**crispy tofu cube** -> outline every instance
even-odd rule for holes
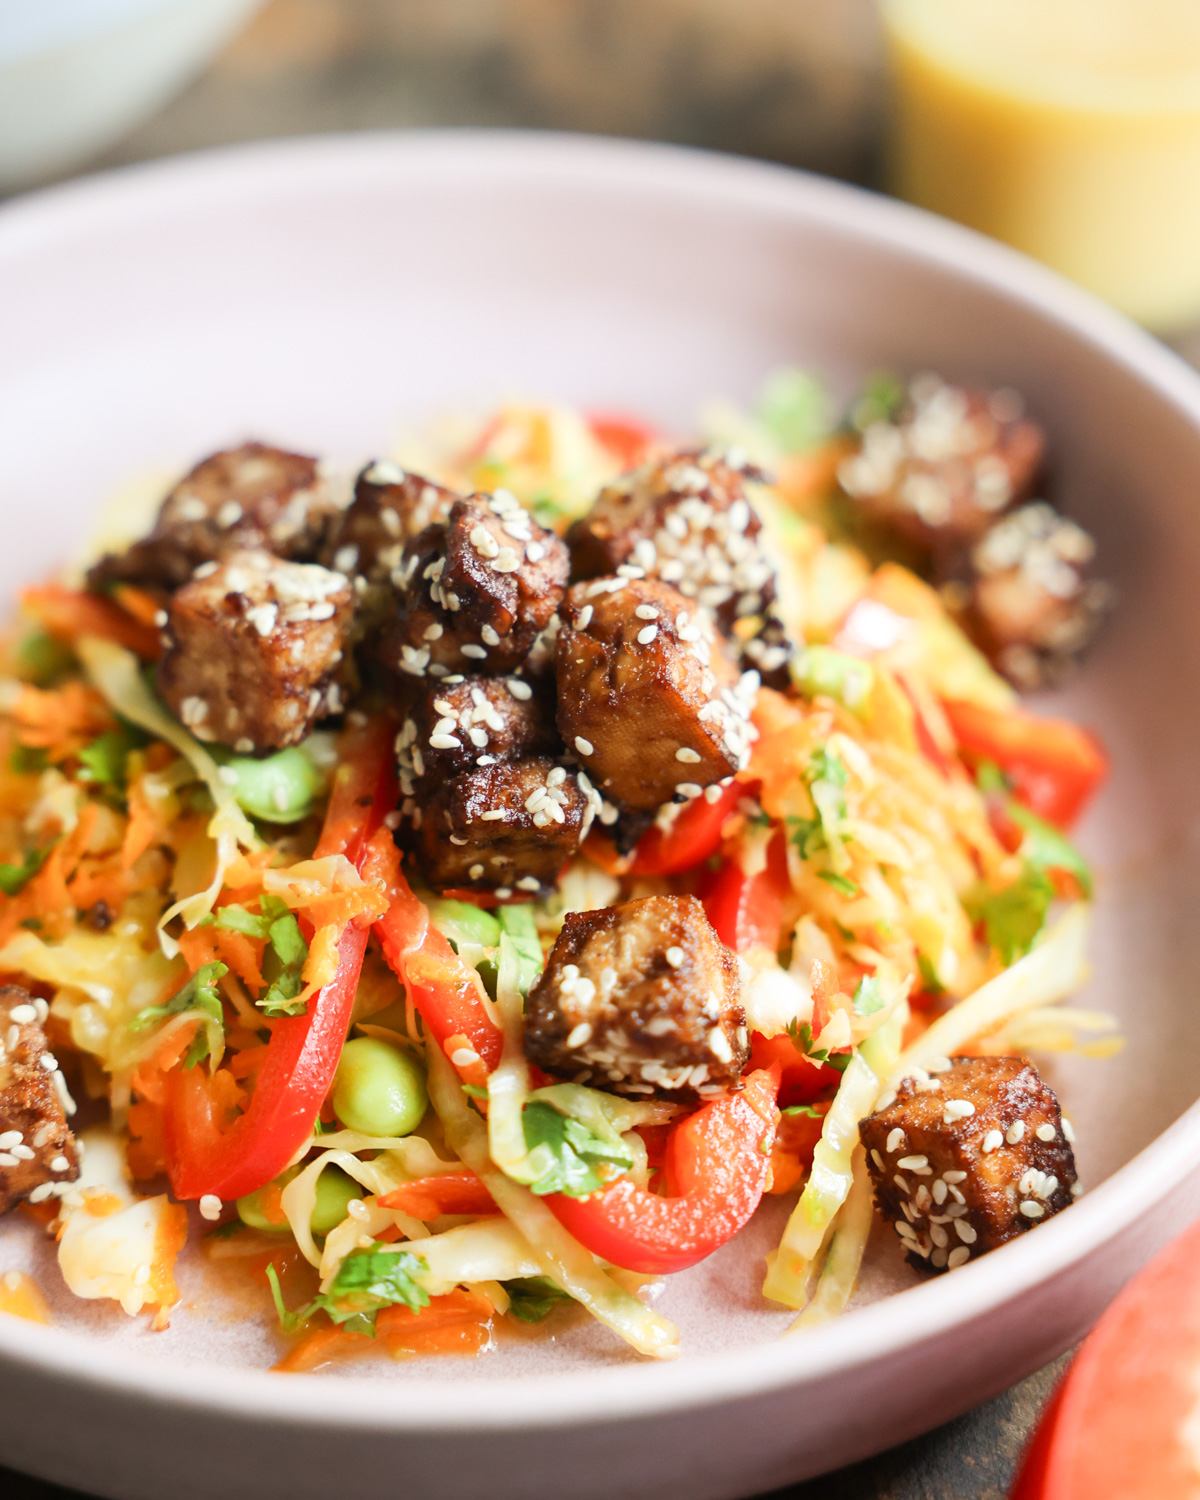
[[[542,1069],[610,1092],[688,1102],[721,1092],[739,1077],[750,1055],[736,957],[718,940],[699,901],[690,896],[652,896],[597,910],[567,914],[544,973],[526,1000],[526,1055]]]
[[[472,768],[481,768],[533,756],[556,755],[562,748],[554,722],[553,704],[545,683],[532,684],[521,677],[454,677],[422,687],[396,740],[401,796],[425,798],[446,780]]]
[[[390,460],[377,460],[363,469],[356,481],[353,502],[337,517],[331,529],[320,560],[326,566],[350,576],[362,576],[371,584],[385,583],[400,564],[405,545],[431,524],[444,524],[460,495],[418,474],[408,472]]]
[[[37,1001],[24,989],[10,984],[0,990],[0,1213],[7,1212],[24,1198],[37,1202],[53,1195],[56,1185],[69,1183],[78,1176],[78,1155],[73,1135],[67,1124],[63,1099],[54,1078],[58,1065],[48,1049],[40,1017],[46,1014],[45,1001]]]
[[[860,1131],[880,1211],[900,1235],[910,1261],[922,1270],[949,1270],[1031,1229],[1070,1204],[1077,1179],[1069,1125],[1063,1121],[1056,1096],[1028,1060],[1017,1057],[962,1057],[941,1060],[940,1070],[919,1070],[900,1084],[893,1099],[861,1122]]]
[[[841,463],[838,476],[842,489],[862,517],[901,537],[921,551],[942,559],[978,539],[1000,514],[1030,495],[1045,455],[1042,429],[1023,417],[1020,399],[1015,392],[968,390],[950,384],[933,375],[921,375],[910,383],[906,402],[893,420],[873,420],[862,431],[858,449]]]
[[[738,675],[709,617],[664,582],[615,577],[573,585],[564,604],[557,646],[558,725],[568,749],[575,751],[603,798],[636,810],[651,810],[667,802],[695,797],[708,785],[727,779],[748,763],[752,733],[750,713],[758,685],[757,673]]]
[[[1052,686],[1068,674],[1095,635],[1112,602],[1112,590],[1106,583],[1088,576],[1096,545],[1088,533],[1044,502],[1034,502],[997,521],[970,552],[970,581],[962,616],[970,632],[1000,670],[1024,691]]]
[[[126,582],[168,591],[187,583],[196,567],[239,550],[260,549],[291,560],[314,561],[338,510],[315,459],[256,443],[248,443],[238,448],[215,453],[198,464],[165,498],[152,533],[122,554],[105,556],[91,571],[88,582],[95,588]]]
[[[446,781],[413,813],[415,850],[425,879],[436,889],[476,887],[510,895],[517,891],[543,895],[552,890],[562,867],[585,838],[600,801],[583,776],[542,756],[472,769]]]
[[[199,739],[225,744],[243,753],[277,749],[303,740],[318,719],[342,708],[337,676],[351,616],[351,588],[345,576],[314,565],[284,562],[263,551],[237,552],[220,564],[210,564],[172,597],[163,634],[164,653],[158,667],[159,688],[172,711]]]
[[[541,527],[513,498],[502,491],[492,497],[480,495],[455,502],[445,523],[430,525],[407,546],[395,584],[401,590],[398,612],[380,641],[381,661],[401,676],[438,678],[461,673],[496,675],[512,672],[524,662],[539,635],[552,621],[566,586],[570,559],[560,538]]]

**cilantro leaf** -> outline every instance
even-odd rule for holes
[[[264,955],[262,967],[267,987],[254,1003],[268,1016],[293,1015],[303,1013],[305,1006],[294,1003],[304,988],[302,974],[309,950],[295,916],[280,898],[265,894],[260,900],[258,913],[237,904],[224,905],[206,919],[206,924],[237,932],[254,939],[266,941],[269,945]]]
[[[1028,952],[1042,928],[1055,895],[1054,888],[1044,871],[1026,863],[1022,873],[1014,882],[998,891],[974,891],[964,896],[964,905],[974,920],[983,922],[987,942],[997,951],[1006,967]]]
[[[945,992],[931,959],[926,954],[918,954],[918,967],[925,993],[937,998]]]
[[[843,1072],[848,1066],[853,1054],[852,1050],[832,1053],[823,1048],[814,1048],[814,1038],[811,1024],[792,1021],[785,1029],[797,1050],[817,1065],[826,1065],[839,1072]]]
[[[848,897],[857,896],[860,892],[859,886],[852,880],[832,870],[817,871],[818,877],[830,885],[841,894]]]
[[[878,370],[869,376],[853,409],[851,417],[852,424],[861,431],[874,423],[892,421],[900,412],[906,401],[906,389],[903,381],[891,372]]]
[[[149,738],[136,726],[119,719],[117,727],[104,733],[78,752],[80,767],[77,779],[94,785],[109,788],[118,793],[124,792],[127,776],[127,759],[130,752],[145,745]]]
[[[53,844],[42,849],[29,852],[20,864],[0,864],[0,890],[7,896],[16,896],[41,868],[50,854]]]
[[[215,961],[204,965],[165,1003],[144,1007],[129,1024],[130,1030],[140,1030],[168,1017],[193,1011],[205,1018],[205,1024],[198,1029],[184,1060],[187,1068],[195,1067],[210,1052],[214,1031],[217,1036],[223,1035],[224,1014],[217,983],[229,970],[225,964]]]
[[[804,1104],[785,1107],[780,1112],[785,1116],[802,1116],[812,1118],[823,1118],[823,1112],[819,1111],[812,1105]]]
[[[764,383],[757,406],[757,416],[785,453],[807,452],[821,443],[829,436],[833,423],[833,406],[829,390],[819,377],[802,368],[783,368],[772,373]]]
[[[516,1279],[502,1283],[510,1298],[509,1312],[520,1321],[532,1324],[541,1322],[558,1307],[574,1299],[547,1277],[537,1276]]]
[[[324,1311],[334,1324],[374,1337],[378,1310],[391,1305],[407,1305],[414,1313],[429,1305],[430,1296],[414,1278],[427,1269],[426,1261],[409,1251],[380,1247],[352,1251],[343,1261],[327,1293],[321,1293],[303,1308],[289,1311],[284,1303],[277,1273],[273,1264],[267,1266],[267,1275],[281,1328],[286,1333],[293,1333],[302,1327],[319,1311]]]
[[[1061,870],[1073,876],[1085,896],[1091,898],[1093,886],[1090,869],[1080,853],[1060,831],[1014,800],[1007,810],[1010,817],[1024,832],[1020,853],[1027,864],[1040,871]]]
[[[852,1001],[855,1014],[863,1017],[875,1014],[884,1007],[885,1002],[879,979],[874,976],[864,976],[860,981],[855,991]]]
[[[532,1155],[536,1150],[535,1165],[541,1169],[538,1178],[529,1187],[537,1196],[558,1192],[574,1197],[583,1197],[600,1189],[605,1183],[594,1170],[598,1164],[608,1164],[627,1171],[633,1165],[632,1156],[623,1146],[603,1139],[577,1120],[563,1114],[543,1101],[533,1101],[525,1105],[523,1120],[526,1148]]]

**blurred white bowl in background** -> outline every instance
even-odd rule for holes
[[[259,6],[262,0],[0,0],[0,191],[15,189],[66,169],[104,149],[155,110],[190,79]]]

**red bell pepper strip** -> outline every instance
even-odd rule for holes
[[[1108,760],[1097,740],[1089,732],[1068,721],[1036,718],[1017,709],[991,710],[972,703],[946,701],[943,706],[962,751],[969,761],[992,760],[1005,772],[1018,799],[1040,817],[1062,829],[1068,829],[1108,773]]]
[[[172,1191],[181,1200],[213,1194],[227,1202],[259,1189],[279,1175],[305,1141],[332,1082],[346,1035],[368,935],[365,929],[352,923],[342,932],[335,975],[311,1000],[304,1014],[281,1018],[274,1026],[264,1062],[246,1110],[226,1128],[222,1124],[221,1088],[199,1068],[183,1068],[167,1075],[164,1105],[165,1150]],[[392,784],[391,725],[376,719],[345,737],[316,858],[341,852],[361,868],[372,833],[395,798]]]
[[[829,1093],[841,1081],[841,1071],[827,1063],[818,1063],[806,1056],[789,1033],[783,1032],[769,1037],[754,1031],[751,1036],[750,1068],[776,1067],[780,1074],[779,1102],[782,1107],[811,1103]],[[831,998],[839,989],[838,979],[832,965],[818,960],[813,966],[812,980],[813,1008],[811,1030],[814,1037],[819,1036],[832,1016]],[[839,1051],[849,1052],[848,1047]]]
[[[770,841],[765,868],[750,876],[736,859],[731,860],[701,889],[701,898],[710,922],[719,937],[733,952],[744,953],[757,946],[775,952],[779,949],[785,899],[790,890],[786,851],[786,836],[781,828]]]
[[[675,1128],[668,1142],[664,1170],[674,1194],[667,1198],[640,1187],[629,1178],[620,1178],[601,1191],[581,1199],[555,1193],[542,1199],[564,1226],[588,1250],[615,1265],[643,1274],[668,1274],[692,1266],[725,1244],[752,1216],[764,1191],[778,1117],[775,1105],[779,1073],[770,1069],[750,1073],[742,1090],[726,1094],[701,1107]]]
[[[593,414],[587,417],[588,425],[597,441],[612,454],[624,469],[633,468],[642,462],[657,436],[653,428],[639,420],[605,414]]]
[[[684,808],[667,831],[652,827],[639,841],[633,853],[629,874],[640,876],[666,876],[693,870],[718,851],[721,843],[723,825],[748,790],[747,786],[734,782],[721,790],[720,798],[710,803],[705,796],[697,797]]]
[[[499,1062],[503,1039],[480,997],[475,971],[459,957],[443,934],[430,923],[428,910],[412,891],[401,870],[399,855],[391,839],[375,839],[363,870],[370,879],[385,879],[390,899],[388,911],[373,927],[389,965],[405,986],[427,1029],[466,1081],[482,1085],[487,1073]]]
[[[455,1172],[408,1181],[376,1200],[384,1208],[400,1210],[426,1222],[443,1214],[496,1214],[500,1212],[485,1184],[472,1172]]]

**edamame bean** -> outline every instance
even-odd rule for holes
[[[324,790],[324,778],[300,746],[292,746],[261,759],[240,756],[222,757],[226,768],[233,771],[237,779],[233,794],[240,806],[252,816],[273,823],[294,823],[307,816]]]
[[[323,1237],[345,1219],[350,1201],[363,1196],[363,1189],[347,1174],[333,1164],[323,1170],[317,1182],[315,1203],[310,1220],[311,1231],[315,1237]],[[287,1233],[290,1227],[286,1219],[281,1217],[279,1221],[268,1217],[264,1210],[262,1196],[268,1189],[260,1189],[237,1200],[236,1206],[239,1217],[248,1227],[268,1232]],[[296,1176],[300,1167],[286,1169],[269,1187],[282,1188]]]
[[[335,1076],[332,1099],[335,1112],[345,1127],[375,1136],[402,1136],[412,1131],[420,1122],[428,1105],[424,1071],[413,1057],[387,1042],[362,1036],[346,1043]]]

